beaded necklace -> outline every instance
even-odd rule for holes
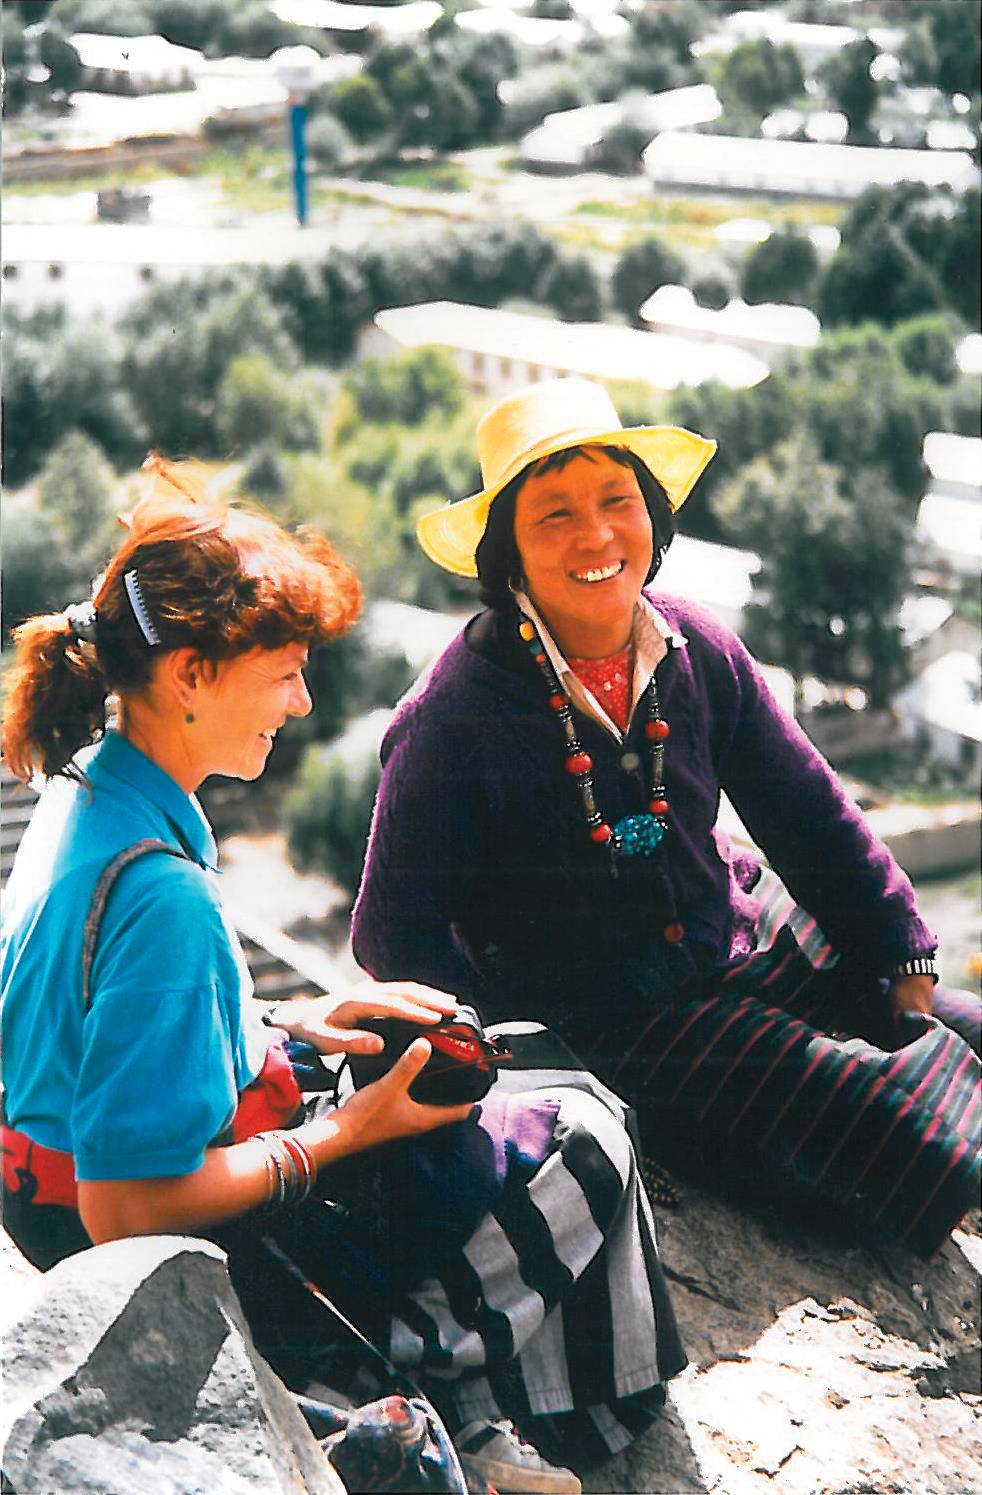
[[[535,625],[523,616],[518,627],[519,634],[542,673],[549,691],[548,703],[560,723],[566,739],[566,771],[576,779],[584,809],[588,833],[592,842],[607,847],[611,858],[611,870],[616,877],[620,859],[653,857],[663,841],[668,828],[667,818],[669,809],[664,783],[664,744],[670,733],[669,724],[660,716],[657,683],[653,673],[645,691],[646,720],[643,729],[648,751],[649,767],[647,808],[644,813],[624,816],[611,828],[597,805],[592,774],[593,762],[577,735],[570,701],[550,663]]]

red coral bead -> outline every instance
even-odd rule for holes
[[[680,942],[684,937],[685,932],[683,924],[677,920],[668,924],[663,931],[663,937],[667,942],[672,944]]]
[[[668,813],[669,806],[667,800],[663,799],[653,799],[649,804],[648,809],[651,814],[662,816]]]
[[[552,694],[549,698],[549,704],[552,709],[557,711],[567,704],[567,698],[561,694]]]
[[[589,773],[593,766],[591,757],[586,752],[578,752],[568,758],[565,766],[568,772],[576,775]]]
[[[667,739],[670,734],[670,727],[667,721],[657,718],[645,724],[645,735],[649,740],[660,741]]]
[[[541,652],[537,652],[532,656],[537,664],[541,665],[546,662],[546,655]]]
[[[611,827],[607,823],[602,823],[590,831],[591,840],[598,843],[606,843],[611,839],[612,835]]]

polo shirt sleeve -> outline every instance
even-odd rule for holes
[[[125,869],[109,894],[92,969],[92,1002],[83,1023],[82,1058],[71,1110],[72,1146],[79,1180],[97,1180],[173,1176],[194,1172],[202,1163],[207,1145],[227,1124],[235,1108],[239,1086],[254,1077],[243,1029],[241,995],[248,975],[234,937],[225,923],[213,874],[192,863],[162,856],[146,856]]]

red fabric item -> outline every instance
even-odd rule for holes
[[[37,1144],[25,1134],[3,1124],[0,1128],[0,1146],[3,1158],[4,1185],[9,1193],[17,1193],[26,1188],[35,1188],[30,1202],[38,1206],[55,1205],[77,1209],[77,1185],[72,1155]]]
[[[286,1039],[282,1034],[270,1043],[263,1067],[253,1082],[240,1094],[237,1108],[232,1121],[233,1140],[238,1143],[259,1132],[283,1127],[291,1121],[302,1104],[302,1097],[285,1047]]]
[[[627,729],[628,717],[630,658],[630,645],[612,655],[601,659],[569,658],[567,662],[582,683],[593,695],[614,723],[623,731]]]

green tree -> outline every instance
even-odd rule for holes
[[[719,69],[718,88],[725,103],[730,107],[743,108],[760,117],[803,92],[804,82],[799,59],[793,47],[785,44],[778,46],[766,38],[741,42],[724,58]]]
[[[719,272],[708,272],[694,280],[691,288],[695,300],[699,306],[717,310],[723,309],[733,297],[733,284],[729,277]]]
[[[316,116],[310,121],[307,131],[307,146],[310,157],[320,169],[332,171],[342,169],[353,160],[356,148],[352,136],[339,119],[328,112]]]
[[[6,500],[4,508],[3,539],[3,626],[5,635],[29,616],[60,610],[69,603],[82,598],[82,591],[76,593],[73,583],[73,569],[52,517],[21,501]]]
[[[228,453],[244,452],[262,443],[274,443],[287,450],[314,450],[320,446],[319,418],[322,395],[309,378],[298,380],[295,373],[281,370],[264,353],[252,353],[232,359],[218,388],[215,415],[217,431]]]
[[[347,894],[353,895],[360,879],[374,799],[380,778],[378,742],[387,714],[380,711],[355,723],[353,729],[334,744],[310,746],[304,756],[295,783],[285,802],[284,811],[290,857],[301,870],[316,868],[329,874]]]
[[[81,432],[70,431],[61,439],[48,458],[41,473],[39,484],[39,504],[42,512],[50,517],[61,540],[66,554],[85,573],[102,564],[114,538],[116,509],[113,500],[113,473],[99,447]]]
[[[171,453],[190,452],[198,456],[221,455],[222,440],[216,424],[216,407],[219,388],[232,361],[246,354],[261,353],[284,372],[297,368],[297,352],[272,302],[254,286],[213,290],[199,299],[198,290],[178,285],[170,289],[178,315],[161,322],[156,319],[169,302],[166,295],[154,299],[152,316],[145,305],[135,307],[128,320],[134,329],[147,325],[147,331],[131,341],[124,363],[124,373],[132,398],[149,434],[151,444]]]
[[[879,54],[879,50],[868,37],[863,37],[832,53],[820,67],[819,73],[832,101],[848,120],[850,140],[868,140],[870,122],[877,103],[877,85],[870,73],[871,64]]]
[[[501,122],[502,133],[509,138],[522,136],[542,122],[546,115],[580,107],[594,102],[594,94],[578,70],[566,63],[538,67],[520,75],[509,94],[502,113]]]
[[[949,94],[960,92],[970,96],[979,90],[980,54],[979,8],[975,0],[910,0],[904,7],[905,38],[900,52],[909,81],[930,84]]]
[[[384,93],[374,78],[365,72],[343,80],[336,84],[331,95],[331,107],[333,112],[356,141],[367,142],[376,138],[393,124],[392,111]]]
[[[293,261],[281,266],[267,268],[260,272],[259,285],[277,309],[292,340],[306,360],[331,364],[343,362],[353,354],[358,332],[382,302],[372,300],[369,284],[357,257],[342,250],[335,250],[321,266],[305,261]]]
[[[958,372],[955,356],[955,340],[948,318],[933,314],[927,314],[897,324],[893,330],[892,343],[903,365],[912,376],[929,378],[938,384],[950,385],[957,379]]]
[[[591,259],[585,254],[561,254],[543,280],[540,294],[560,319],[571,321],[598,321],[602,319],[604,306],[603,286]]]
[[[453,415],[460,409],[463,398],[461,379],[451,355],[437,348],[422,348],[389,360],[365,359],[345,377],[344,385],[355,399],[361,418],[375,422],[397,422],[404,425],[414,425],[433,414]]]
[[[82,86],[83,70],[78,54],[61,29],[50,22],[40,33],[38,41],[38,53],[41,64],[48,69],[50,74],[47,85],[49,92],[68,95]]]
[[[15,114],[23,108],[29,96],[30,86],[28,81],[29,59],[22,20],[14,14],[4,14],[2,28],[2,58],[4,75],[3,114]]]
[[[748,303],[756,304],[768,302],[809,304],[811,293],[819,272],[819,257],[809,236],[790,225],[770,234],[768,238],[749,251],[743,262],[741,270],[741,294]]]
[[[764,564],[753,586],[758,597],[748,610],[745,632],[749,646],[763,658],[789,669],[799,684],[804,674],[861,685],[875,706],[886,705],[907,676],[907,661],[897,614],[911,583],[907,555],[913,521],[882,481],[880,471],[860,470],[851,484],[806,441],[790,440],[750,465],[718,496],[718,511],[759,549]]]
[[[639,323],[639,308],[650,295],[663,284],[683,283],[685,275],[685,267],[680,257],[654,234],[636,241],[624,251],[614,269],[611,286],[613,303],[633,325]]]

